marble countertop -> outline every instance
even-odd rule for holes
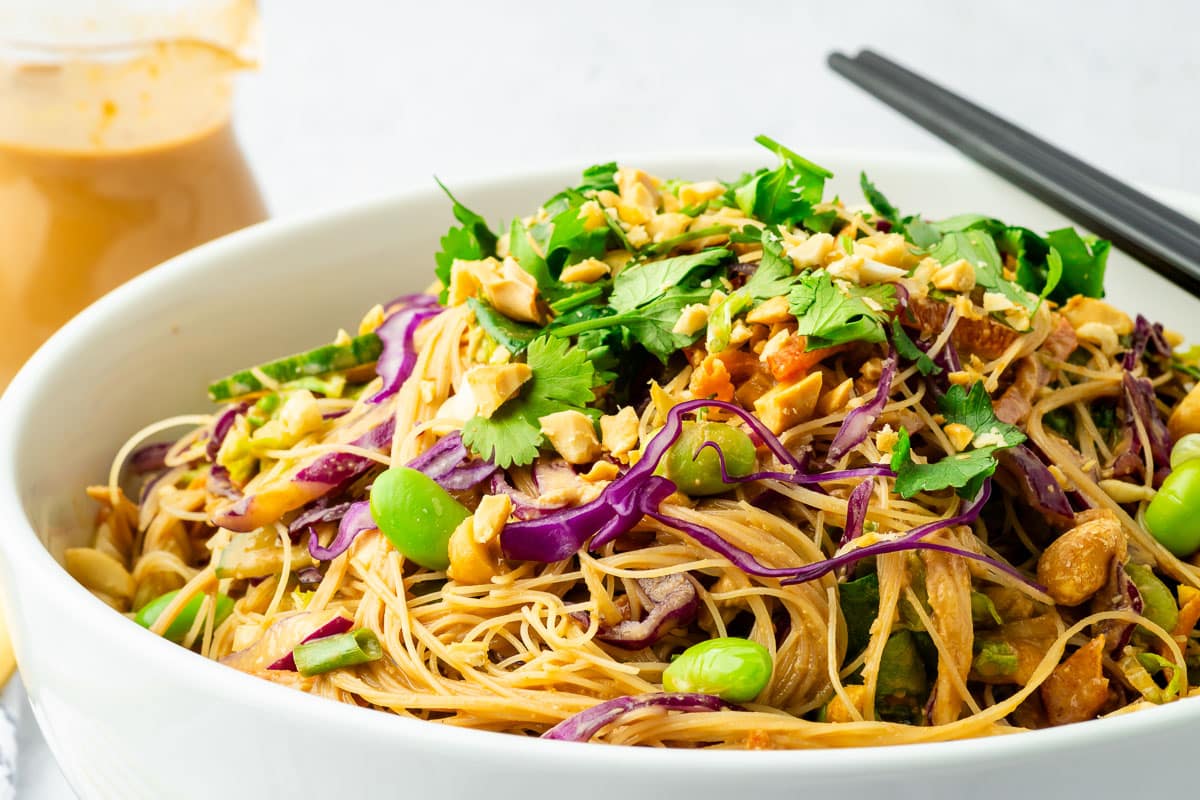
[[[801,152],[835,148],[940,153],[949,148],[831,73],[823,62],[828,51],[872,46],[1126,180],[1185,191],[1200,188],[1200,162],[1191,151],[1200,123],[1195,97],[1200,59],[1193,37],[1200,28],[1200,4],[1179,0],[1134,6],[1111,0],[1006,4],[990,8],[957,0],[860,0],[853,4],[801,2],[633,2],[417,3],[364,0],[334,7],[319,0],[263,0],[263,69],[242,79],[237,100],[238,132],[276,217],[326,208],[431,180],[433,172],[450,181],[477,173],[498,174],[548,162],[592,163],[628,153],[750,146],[753,136],[764,131]],[[19,797],[46,800],[71,797],[26,714],[22,720]]]

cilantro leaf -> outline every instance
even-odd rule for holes
[[[575,190],[582,192],[589,190],[598,191],[605,190],[616,191],[618,187],[615,181],[615,176],[618,166],[616,162],[606,162],[608,163],[593,165],[583,171],[581,183]]]
[[[998,448],[990,446],[947,456],[936,462],[925,464],[914,463],[911,459],[911,443],[907,429],[902,428],[892,454],[891,466],[896,473],[895,490],[901,497],[909,498],[923,491],[936,491],[950,487],[958,489],[961,497],[972,497],[976,495],[984,480],[994,474],[998,464],[992,453]]]
[[[662,296],[664,292],[676,286],[703,269],[714,267],[731,254],[727,249],[715,248],[696,253],[627,267],[617,275],[609,302],[613,309],[619,312],[629,311]]]
[[[807,350],[829,347],[853,341],[883,342],[887,339],[884,325],[886,313],[896,306],[895,287],[890,284],[881,284],[865,287],[850,286],[846,292],[834,285],[831,277],[826,271],[806,273],[788,294],[790,309],[799,322],[798,333],[807,337]],[[884,311],[877,311],[865,302],[866,297],[881,305]]]
[[[976,382],[968,393],[962,386],[955,385],[937,402],[947,424],[955,423],[965,425],[974,433],[972,449],[945,457],[933,463],[917,464],[911,459],[911,442],[907,430],[901,429],[898,442],[893,451],[891,467],[897,473],[895,489],[903,497],[908,498],[922,491],[933,491],[953,487],[964,497],[972,497],[977,494],[984,480],[995,472],[997,465],[994,453],[998,450],[1015,446],[1024,442],[1026,437],[1017,427],[999,420],[995,415],[991,401],[982,382]]]
[[[954,423],[965,425],[975,433],[975,441],[982,445],[991,444],[1006,447],[1012,447],[1025,441],[1025,435],[1015,426],[1000,420],[996,417],[991,400],[982,382],[975,382],[969,392],[959,385],[953,385],[938,402],[939,408],[944,416],[947,424]]]
[[[929,356],[914,343],[900,323],[898,318],[893,318],[891,325],[893,342],[899,355],[908,360],[916,363],[918,369],[922,375],[939,374],[942,370]]]
[[[514,355],[521,353],[537,335],[540,329],[536,326],[513,320],[498,311],[482,300],[472,297],[466,301],[472,311],[478,324],[496,343],[505,347]]]
[[[1077,294],[1098,298],[1104,296],[1104,281],[1107,257],[1111,247],[1111,242],[1093,237],[1081,237],[1072,227],[1049,232],[1046,237],[1047,245],[1059,253],[1062,260],[1063,271],[1061,283],[1048,295],[1050,299],[1062,303]]]
[[[518,219],[513,219],[510,227],[509,248],[510,254],[524,270],[534,277],[540,290],[544,291],[554,288],[557,282],[551,274],[546,261],[536,248],[532,232]]]
[[[565,339],[539,337],[528,344],[527,361],[533,375],[522,387],[520,393],[506,402],[489,418],[475,417],[468,421],[463,430],[463,442],[478,456],[490,459],[502,468],[531,463],[537,456],[544,439],[540,429],[539,418],[563,410],[584,411],[586,404],[596,399],[593,392],[594,370],[584,349],[570,347]]]
[[[885,195],[877,189],[864,172],[860,172],[860,186],[865,198],[871,206],[877,216],[892,223],[898,232],[903,232],[905,228],[904,222],[901,217],[898,209],[892,205]]]
[[[498,238],[490,229],[483,218],[460,203],[440,180],[435,179],[439,186],[452,202],[452,210],[455,218],[461,223],[463,227],[451,227],[440,241],[441,250],[435,255],[436,267],[435,271],[443,286],[448,288],[452,264],[456,260],[478,260],[494,255]]]
[[[626,328],[638,342],[665,364],[673,353],[693,343],[699,334],[687,334],[675,333],[673,329],[684,308],[689,305],[706,303],[713,293],[711,288],[674,289],[665,293],[651,302],[610,318]]]
[[[743,286],[729,295],[714,308],[708,321],[706,347],[709,353],[721,352],[728,346],[733,320],[736,316],[760,303],[777,296],[786,295],[797,279],[792,262],[783,252],[780,238],[772,231],[761,231],[760,238],[763,248],[763,256],[756,270]]]
[[[803,222],[812,214],[813,206],[821,202],[825,179],[832,177],[832,173],[795,153],[766,136],[760,135],[755,141],[773,151],[780,159],[780,166],[773,170],[761,169],[754,173],[746,175],[728,186],[727,198],[746,214],[769,224],[794,224]]]

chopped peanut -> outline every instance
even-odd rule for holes
[[[1106,324],[1099,322],[1087,322],[1076,328],[1078,340],[1092,343],[1098,346],[1103,353],[1111,356],[1118,352],[1121,348],[1120,340],[1116,331]]]
[[[601,437],[603,448],[616,458],[627,454],[637,446],[639,439],[639,420],[634,408],[630,406],[624,406],[614,415],[605,415],[600,418]]]
[[[377,304],[370,309],[360,322],[358,332],[360,336],[373,332],[381,325],[385,318],[385,313],[382,305]]]
[[[657,243],[679,236],[687,229],[691,222],[691,217],[681,213],[666,213],[656,215],[646,222],[646,228],[653,241]]]
[[[985,312],[989,313],[1009,311],[1017,307],[1008,297],[1003,294],[998,292],[984,292],[982,300],[982,306]]]
[[[607,224],[605,220],[603,211],[599,203],[595,200],[586,200],[580,207],[578,217],[584,221],[584,230],[590,232],[604,228]]]
[[[1095,718],[1108,700],[1109,681],[1103,674],[1104,636],[1097,636],[1056,667],[1039,689],[1051,725],[1058,725],[1083,721]]]
[[[1135,328],[1133,322],[1127,314],[1102,300],[1076,295],[1062,307],[1061,312],[1077,331],[1088,323],[1099,323],[1113,330],[1118,336],[1131,334]]]
[[[827,233],[817,233],[787,251],[787,255],[791,258],[797,268],[805,269],[822,266],[828,255],[835,249],[835,238]]]
[[[590,483],[606,482],[614,480],[619,474],[619,469],[617,465],[609,461],[596,461],[589,471],[580,475],[581,480]]]
[[[1109,577],[1113,559],[1124,561],[1126,550],[1126,540],[1116,515],[1107,509],[1096,509],[1076,515],[1076,525],[1050,544],[1038,560],[1037,577],[1058,605],[1076,606],[1084,602],[1104,586]]]
[[[485,283],[483,287],[484,294],[489,303],[501,313],[515,320],[529,322],[540,322],[540,315],[537,308],[537,288],[536,279],[522,268],[512,257],[506,257],[501,267],[499,278]]]
[[[594,258],[590,258],[575,264],[564,267],[559,278],[564,282],[575,282],[592,283],[610,274],[612,268],[606,263]]]
[[[752,310],[746,316],[746,322],[769,325],[788,322],[793,319],[790,311],[788,299],[785,294],[768,299]]]
[[[822,395],[818,403],[818,414],[825,416],[839,411],[846,407],[853,394],[854,382],[852,378],[848,378]]]
[[[862,719],[862,712],[866,697],[866,687],[862,685],[850,685],[844,687],[846,695],[859,713],[856,717],[848,708],[840,695],[835,695],[830,701],[825,711],[824,722],[839,723],[853,722]]]
[[[474,515],[463,520],[450,537],[448,548],[450,565],[447,571],[448,577],[462,584],[484,584],[502,572],[499,543],[499,536],[511,512],[511,500],[507,494],[484,496]]]
[[[1169,417],[1167,426],[1172,439],[1176,441],[1188,433],[1200,433],[1200,384],[1197,384],[1174,410]]]
[[[679,317],[672,329],[672,333],[687,335],[692,335],[704,328],[708,322],[710,310],[706,304],[692,304],[683,308]]]
[[[525,363],[511,363],[502,365],[483,365],[470,368],[464,375],[464,381],[474,401],[474,410],[477,415],[488,419],[505,402],[518,392],[521,386],[532,377],[532,369]]]
[[[929,280],[937,289],[962,293],[970,292],[975,287],[976,279],[974,267],[965,259],[960,259],[934,271]]]
[[[780,384],[768,391],[754,402],[755,413],[776,436],[785,430],[811,418],[816,408],[820,394],[823,378],[822,373],[814,372],[798,382],[791,384]]]
[[[974,431],[967,426],[960,423],[953,423],[945,426],[943,429],[950,441],[957,451],[961,452],[970,444],[974,437]]]
[[[705,201],[721,196],[725,191],[724,185],[717,181],[703,181],[680,186],[678,193],[679,200],[686,206],[696,206]]]
[[[565,410],[539,418],[541,430],[555,450],[567,461],[572,464],[590,463],[601,455],[601,449],[591,419],[579,411]]]

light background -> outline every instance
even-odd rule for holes
[[[762,131],[802,152],[830,148],[942,153],[946,147],[828,71],[823,62],[829,50],[872,46],[1126,180],[1188,191],[1200,186],[1200,161],[1195,154],[1200,126],[1200,2],[968,2],[964,0],[857,0],[853,2],[629,2],[395,2],[391,0],[263,0],[263,68],[242,80],[237,106],[238,131],[276,216],[335,206],[429,180],[434,172],[451,182],[477,173],[502,174],[549,161],[588,164],[625,153],[747,146]],[[28,723],[24,730],[20,797],[53,800],[70,796]]]

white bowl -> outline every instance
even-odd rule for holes
[[[21,670],[45,737],[72,786],[84,798],[198,798],[337,797],[352,793],[450,797],[609,799],[615,794],[693,798],[832,796],[836,797],[1011,798],[1055,786],[1077,796],[1117,796],[1123,792],[1188,786],[1193,779],[1192,741],[1200,728],[1200,701],[1187,701],[1113,719],[988,740],[840,751],[694,752],[568,744],[452,728],[344,706],[271,684],[200,658],[149,633],[109,609],[69,577],[53,556],[89,539],[94,508],[82,488],[105,480],[111,457],[128,435],[159,417],[206,409],[206,381],[248,364],[324,341],[374,303],[427,286],[438,239],[451,221],[447,200],[433,186],[332,214],[264,224],[189,252],[114,291],[75,318],[32,358],[0,401],[0,517],[4,522],[0,584]],[[967,162],[813,154],[840,175],[832,189],[858,201],[857,172],[864,167],[896,205],[935,216],[975,210],[1044,230],[1067,223],[1062,217]],[[1116,253],[1110,261],[1110,298],[1200,340],[1200,302]],[[582,164],[534,175],[453,186],[461,200],[493,220],[528,211],[552,192],[575,181]],[[731,177],[768,160],[762,153],[742,153],[628,160],[662,175]]]

